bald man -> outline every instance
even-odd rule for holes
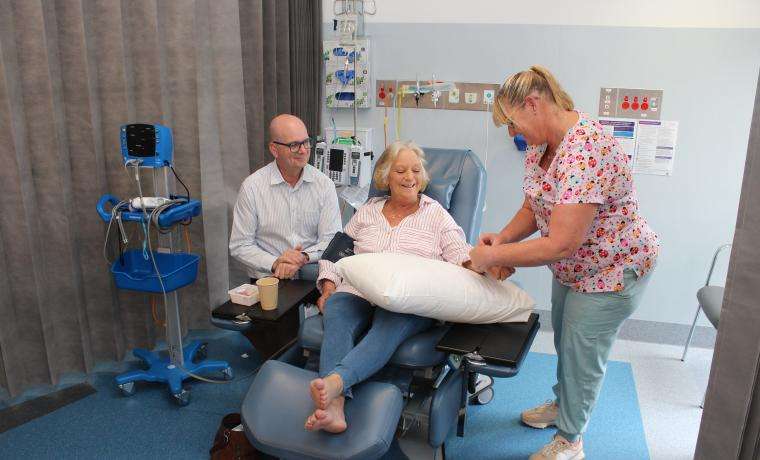
[[[248,176],[242,184],[234,211],[234,218],[229,247],[232,257],[245,264],[252,279],[266,277],[316,279],[316,263],[335,233],[341,230],[341,221],[336,191],[333,182],[324,174],[308,163],[312,142],[302,121],[293,115],[284,114],[276,116],[270,123],[268,148],[275,160]]]

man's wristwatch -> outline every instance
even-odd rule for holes
[[[306,261],[308,262],[310,261],[310,257],[309,257],[308,253],[304,252],[300,252],[306,257]]]

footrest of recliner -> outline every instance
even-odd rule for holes
[[[287,459],[371,459],[380,457],[390,448],[403,407],[403,400],[400,390],[390,383],[366,382],[353,388],[354,398],[346,404],[347,431],[340,434],[305,431],[304,421],[315,409],[308,390],[309,382],[318,374],[282,362],[271,360],[262,365],[243,402],[241,413],[247,436],[256,448],[268,454]]]

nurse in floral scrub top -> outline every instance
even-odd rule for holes
[[[640,214],[628,157],[616,140],[585,113],[574,110],[573,101],[546,68],[534,66],[507,78],[497,94],[492,117],[496,126],[507,125],[510,137],[521,133],[529,145],[525,158],[524,203],[501,232],[481,235],[479,244],[470,254],[474,269],[505,277],[512,273],[512,267],[549,266],[554,276],[552,288],[552,322],[558,361],[554,400],[522,413],[523,422],[536,428],[557,427],[557,432],[551,442],[532,456],[531,460],[584,458],[582,436],[594,407],[603,379],[610,350],[622,323],[636,309],[655,265],[659,249],[658,237]],[[525,239],[537,231],[541,232],[539,238]]]

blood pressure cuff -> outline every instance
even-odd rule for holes
[[[330,261],[334,263],[343,258],[354,255],[354,240],[346,234],[342,232],[337,232],[326,248],[322,255],[322,259]]]

